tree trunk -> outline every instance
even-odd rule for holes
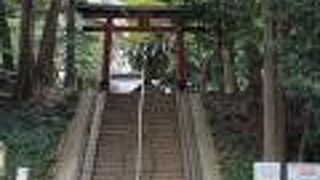
[[[48,86],[52,86],[54,84],[55,80],[55,69],[54,60],[56,45],[57,38],[56,35],[58,23],[58,19],[59,13],[61,6],[61,0],[52,0],[50,5],[50,9],[48,11],[46,15],[46,19],[44,28],[43,29],[42,40],[41,38],[40,46],[37,63],[37,70],[38,76],[37,74],[38,79],[37,84],[38,82],[38,87]]]
[[[67,56],[65,60],[66,72],[65,83],[65,87],[72,88],[76,87],[75,86],[76,78],[75,57],[76,35],[75,16],[76,11],[75,6],[75,0],[69,0],[69,2],[67,10]]]
[[[259,99],[260,102],[261,96],[262,79],[261,74],[262,64],[263,60],[261,55],[257,47],[249,47],[251,48],[247,49],[247,53],[246,53],[250,63],[249,71],[250,75],[249,79],[248,92],[255,98]]]
[[[263,67],[264,71],[263,78],[263,89],[264,111],[264,161],[280,161],[284,160],[284,151],[282,150],[284,146],[282,143],[285,142],[283,133],[284,131],[284,126],[282,122],[280,124],[279,120],[283,121],[283,119],[279,119],[281,116],[277,110],[279,107],[279,96],[277,92],[276,75],[276,64],[275,59],[276,55],[275,42],[274,30],[273,19],[273,0],[265,0],[263,6],[263,11],[265,18],[266,25],[265,30],[264,39],[265,43],[264,58],[265,56]]]
[[[250,122],[252,123],[251,127],[256,130],[257,134],[255,134],[256,138],[260,138],[262,135],[262,130],[263,126],[261,123],[263,118],[262,117],[262,107],[263,109],[262,102],[262,79],[261,74],[263,59],[261,54],[256,46],[251,46],[246,50],[246,54],[250,63],[249,68],[249,75],[250,75],[248,79],[249,83],[247,89],[246,89],[249,99],[248,104],[249,102],[250,114]],[[258,145],[262,145],[262,143]]]
[[[7,19],[6,5],[4,1],[5,0],[0,0],[0,43],[1,41],[0,47],[2,47],[3,51],[2,53],[3,65],[4,68],[9,70],[13,70],[14,68],[14,58],[12,53],[12,49],[11,32]]]
[[[283,90],[280,88],[278,88],[277,91],[276,107],[277,119],[276,132],[277,132],[276,136],[277,142],[277,148],[278,160],[280,161],[284,161],[286,157],[285,155],[286,151],[286,120],[287,118],[286,113],[285,96]]]
[[[221,56],[223,64],[224,72],[224,92],[227,94],[231,94],[235,93],[237,89],[236,80],[234,63],[233,58],[232,51],[228,48],[226,46],[222,45],[221,50]]]
[[[19,65],[19,73],[17,86],[16,90],[16,94],[17,98],[22,99],[27,99],[31,97],[33,92],[34,84],[33,76],[34,58],[33,46],[34,42],[34,21],[33,4],[33,0],[22,0],[22,8],[20,38],[20,42]]]
[[[200,72],[199,76],[200,82],[200,93],[202,98],[204,97],[207,90],[208,82],[208,64],[209,64],[208,60],[205,60],[201,63],[200,68]]]

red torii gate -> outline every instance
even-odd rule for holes
[[[193,13],[187,8],[183,7],[161,7],[121,6],[109,5],[93,4],[83,3],[77,5],[78,11],[82,14],[84,18],[89,18],[93,19],[98,18],[102,18],[106,19],[104,24],[84,27],[84,30],[89,31],[103,31],[105,39],[104,42],[104,58],[102,70],[102,78],[101,87],[107,89],[109,88],[110,68],[112,44],[113,41],[112,36],[114,32],[167,32],[176,33],[176,41],[178,48],[177,79],[177,85],[180,90],[184,90],[186,88],[187,78],[187,62],[186,49],[184,43],[184,31],[204,30],[204,27],[186,26],[182,21]],[[137,19],[139,22],[137,26],[128,25],[115,25],[114,20],[118,18],[133,19]],[[149,25],[152,19],[165,19],[170,20],[172,24],[164,26]]]

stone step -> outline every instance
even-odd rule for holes
[[[116,169],[115,170],[111,169],[112,170],[100,171],[98,175],[97,173],[94,177],[95,180],[129,180],[134,179],[135,172],[133,171],[120,170]],[[178,176],[177,173],[152,171],[144,171],[142,174],[142,180],[184,180],[184,176],[180,174]],[[120,174],[122,175],[117,175]]]
[[[17,81],[17,73],[14,71],[10,71],[2,69],[0,69],[0,105],[2,106],[6,104],[11,101],[12,101],[13,98],[15,85]]]
[[[7,85],[15,85],[18,81],[18,79],[9,77],[6,77],[0,76],[0,86]]]
[[[182,159],[174,158],[166,159],[168,160],[164,160],[158,161],[155,165],[153,160],[143,160],[145,169],[153,169],[153,171],[148,171],[148,173],[157,174],[155,173],[168,174],[182,175],[182,167],[180,163],[172,163],[174,162],[178,162]],[[114,161],[111,163],[104,163],[109,161],[111,160],[107,158],[102,161],[96,163],[95,169],[97,173],[95,174],[103,175],[106,177],[110,177],[114,172],[116,176],[116,173],[119,177],[119,174],[117,174],[117,171],[123,172],[124,171],[130,172],[134,171],[134,160],[131,160],[131,162],[124,162],[123,159],[118,161],[118,163]],[[153,164],[152,168],[149,164]]]
[[[149,124],[147,121],[145,125],[146,130],[151,131],[155,131],[159,132],[157,131],[170,132],[175,132],[173,131],[177,128],[174,127],[175,125],[171,123],[164,124],[160,125],[155,125]]]
[[[18,76],[18,72],[17,71],[7,70],[1,68],[0,71],[0,75],[2,75],[16,77]]]
[[[13,97],[13,93],[12,92],[8,92],[0,91],[0,102],[2,100],[3,101],[7,101],[12,99]]]
[[[112,165],[109,164],[107,165],[96,164],[96,169],[99,170],[99,174],[101,175],[108,176],[108,175],[116,173],[118,171],[122,172],[123,173],[131,174],[131,173],[135,174],[135,164],[134,160],[129,166],[127,163],[120,163]],[[148,174],[160,174],[158,173],[165,174],[175,174],[177,175],[178,173],[183,171],[183,169],[178,165],[172,166],[174,165],[164,166],[158,166],[150,167],[148,163],[144,164],[143,174],[147,175]]]
[[[107,111],[109,112],[114,111],[112,112],[117,112],[132,111],[137,112],[138,110],[138,109],[137,105],[127,105],[107,104],[106,107],[108,109]],[[164,113],[164,115],[171,114],[175,113],[175,107],[145,107],[143,110],[144,113],[154,114],[155,113]]]
[[[15,86],[13,85],[6,85],[2,86],[0,83],[0,91],[7,92],[9,92],[13,94],[15,91]]]
[[[95,168],[93,175],[92,180],[129,180],[134,178],[137,147],[138,125],[137,119],[138,113],[138,101],[140,97],[139,92],[128,95],[111,94],[106,105],[106,109],[99,136]],[[183,180],[182,158],[178,135],[176,128],[177,121],[175,112],[174,95],[169,96],[158,94],[146,93],[145,105],[143,117],[144,128],[143,133],[143,168],[144,166],[142,180]]]
[[[148,122],[152,124],[153,123],[157,123],[172,122],[177,123],[176,120],[172,119],[173,118],[177,117],[171,113],[156,114],[144,113],[143,118],[144,119],[148,119]]]

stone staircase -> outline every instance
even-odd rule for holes
[[[135,166],[137,150],[137,126],[138,104],[140,95],[137,92],[132,94],[108,94],[107,99],[104,116],[99,135],[98,144],[93,173],[91,180],[133,180],[135,176]],[[143,145],[143,161],[142,180],[185,180],[183,166],[182,154],[178,129],[175,103],[175,99],[174,95],[167,95],[152,92],[154,93],[146,93],[146,96],[143,116],[144,120]]]
[[[0,68],[0,106],[2,106],[4,105],[11,100],[12,100],[13,97],[15,84],[17,80],[17,73],[13,71],[9,71],[1,70]]]

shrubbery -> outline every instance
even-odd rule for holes
[[[51,103],[50,106],[42,105],[35,103],[30,103],[16,104],[1,111],[0,112],[0,140],[4,141],[8,149],[7,162],[7,179],[14,179],[14,175],[17,167],[22,166],[30,167],[32,179],[37,180],[46,180],[51,166],[55,159],[55,152],[61,133],[65,130],[67,122],[72,118],[76,98],[72,97],[66,97],[68,98]]]

